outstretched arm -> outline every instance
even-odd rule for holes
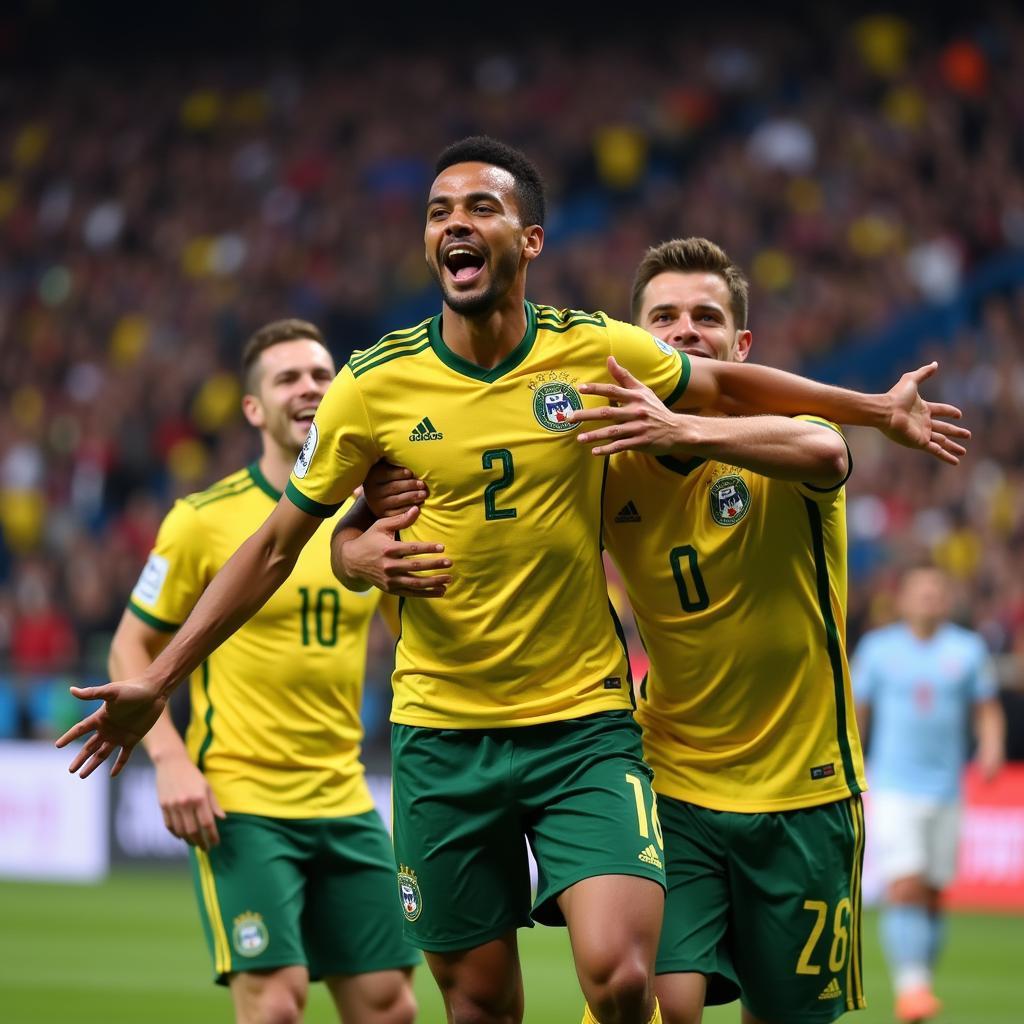
[[[868,395],[816,383],[794,375],[759,366],[703,360],[692,361],[691,383],[681,400],[688,405],[735,413],[817,414],[838,422],[875,426],[897,443],[924,450],[947,463],[956,464],[965,451],[958,439],[969,439],[970,431],[935,417],[959,418],[961,412],[954,406],[923,401],[917,386],[935,372],[936,363],[902,376],[897,385],[884,395]],[[630,449],[685,454],[695,435],[691,417],[667,410],[657,397],[612,358],[608,365],[615,384],[582,384],[579,391],[607,398],[611,404],[570,412],[573,421],[607,424],[580,434],[579,442],[597,444],[593,454],[603,455]]]
[[[135,746],[156,722],[175,687],[266,602],[289,575],[302,548],[320,524],[322,520],[299,509],[284,497],[261,527],[243,543],[214,578],[174,638],[145,671],[132,678],[95,687],[71,687],[71,693],[83,700],[103,699],[103,706],[68,730],[55,744],[60,747],[93,732],[72,762],[69,770],[87,778],[117,747],[121,748],[111,774],[120,772]]]
[[[155,768],[157,796],[166,828],[174,835],[206,851],[220,842],[215,820],[226,817],[207,780],[190,758],[184,742],[165,707],[159,718],[142,742]],[[112,679],[130,678],[143,674],[169,641],[172,634],[161,631],[145,623],[127,609],[114,635],[108,661],[108,671]]]

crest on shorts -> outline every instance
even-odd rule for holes
[[[723,526],[733,526],[744,518],[750,508],[750,495],[748,487],[741,477],[734,475],[720,477],[711,488],[709,494],[711,516],[717,524]]]
[[[232,935],[234,948],[241,955],[247,957],[256,957],[265,951],[269,944],[269,931],[260,914],[251,911],[247,911],[235,918]]]
[[[560,432],[577,428],[579,424],[568,420],[569,411],[582,409],[582,402],[575,388],[564,382],[553,382],[537,388],[533,396],[533,407],[536,420],[546,429],[556,432]]]
[[[422,908],[422,899],[415,872],[405,865],[401,865],[398,872],[398,884],[400,899],[405,917],[409,921],[415,921],[420,915]]]

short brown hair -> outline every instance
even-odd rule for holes
[[[653,278],[664,272],[697,273],[704,272],[716,274],[724,280],[729,292],[731,309],[737,330],[746,330],[748,306],[748,281],[722,248],[705,238],[692,237],[666,241],[647,250],[637,269],[633,282],[631,308],[633,321],[637,322],[640,315],[644,291]]]
[[[290,318],[268,323],[252,334],[244,346],[242,356],[242,372],[244,389],[246,394],[255,394],[259,388],[255,370],[260,356],[266,349],[281,343],[299,340],[314,340],[327,347],[320,329],[311,323],[300,319]]]

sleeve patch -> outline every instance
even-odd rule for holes
[[[660,350],[667,355],[672,356],[676,354],[676,350],[667,343],[656,336],[652,334],[650,336]]]
[[[151,606],[156,605],[167,577],[169,568],[168,560],[162,556],[151,553],[141,573],[131,596],[143,604]]]
[[[301,479],[305,478],[318,445],[318,430],[315,422],[313,422],[297,458],[293,471],[295,477]]]

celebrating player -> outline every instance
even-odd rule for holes
[[[143,741],[156,767],[158,795],[168,830],[189,843],[201,915],[218,982],[230,986],[238,1022],[301,1021],[310,978],[323,978],[344,1021],[359,1024],[408,1024],[416,1014],[409,976],[419,954],[403,939],[401,915],[393,897],[394,859],[388,836],[372,804],[359,756],[362,733],[359,712],[369,626],[377,600],[338,592],[325,558],[329,531],[325,525],[306,548],[286,582],[250,621],[211,655],[191,678],[191,718],[186,748],[166,710]],[[334,375],[333,362],[316,327],[297,319],[268,324],[253,335],[243,352],[245,418],[261,433],[260,461],[175,504],[166,519],[115,636],[109,657],[112,677],[143,674],[176,631],[220,567],[265,518],[278,499],[317,408]]]
[[[115,771],[155,720],[174,686],[262,605],[287,576],[304,544],[380,457],[409,467],[432,491],[409,537],[437,536],[461,565],[447,600],[406,603],[396,657],[393,748],[395,844],[407,931],[425,950],[453,1021],[519,1021],[524,1009],[515,930],[531,919],[567,922],[589,1020],[634,1024],[660,1020],[651,978],[663,907],[663,850],[633,707],[626,655],[607,599],[600,555],[603,464],[576,442],[571,410],[604,405],[604,399],[581,396],[579,382],[603,378],[617,358],[664,401],[733,412],[808,412],[880,426],[918,447],[945,452],[955,428],[932,419],[957,410],[834,389],[768,368],[691,360],[646,332],[598,314],[560,312],[524,301],[527,269],[543,248],[544,196],[537,171],[521,154],[489,139],[468,139],[443,152],[427,205],[425,255],[444,295],[442,313],[356,354],[327,391],[279,506],[217,575],[173,641],[144,673],[126,681],[72,691],[106,703],[60,739],[61,745],[95,730],[70,766],[87,776],[120,745]],[[540,865],[540,888],[531,912],[526,854],[528,836]]]

